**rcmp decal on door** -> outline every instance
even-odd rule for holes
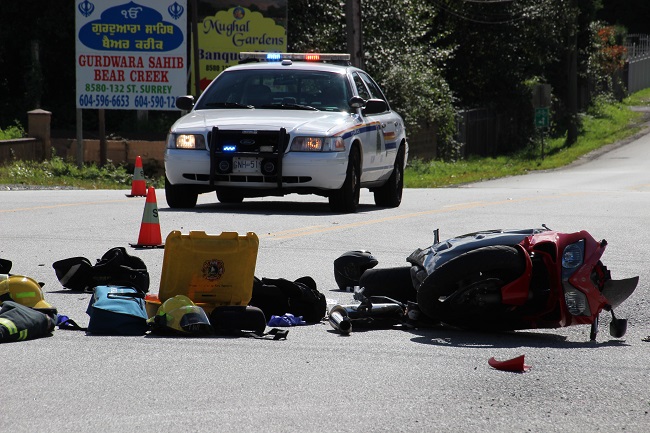
[[[204,261],[202,271],[203,277],[208,280],[211,281],[217,280],[221,278],[225,272],[224,262],[221,260],[215,259]]]
[[[385,132],[384,131],[383,136],[385,143],[386,150],[393,149],[397,148],[397,140],[396,142],[397,135],[395,131],[390,131],[392,132]]]
[[[364,133],[371,132],[379,130],[380,126],[380,122],[374,122],[366,124],[357,125],[351,128],[337,132],[332,134],[334,136],[339,135],[345,140],[357,135]]]

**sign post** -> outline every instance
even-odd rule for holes
[[[541,158],[544,159],[544,132],[550,127],[550,119],[549,108],[551,104],[551,86],[548,84],[543,84],[541,83],[536,85],[533,91],[532,100],[533,107],[535,108],[534,121],[535,127],[540,131],[541,139]]]
[[[540,130],[541,138],[541,158],[544,159],[544,134],[545,130],[549,127],[550,122],[549,121],[549,107],[544,107],[542,108],[535,108],[535,126]]]

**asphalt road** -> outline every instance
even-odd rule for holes
[[[630,143],[565,169],[445,189],[406,189],[402,206],[396,209],[377,209],[367,191],[362,192],[361,210],[355,215],[331,215],[325,199],[305,195],[249,200],[238,206],[218,204],[213,194],[202,195],[195,210],[182,212],[167,208],[162,190],[156,191],[161,232],[200,230],[215,234],[225,231],[256,232],[261,240],[255,273],[259,277],[313,277],[330,302],[349,303],[352,295],[337,290],[333,275],[333,260],[348,249],[369,249],[380,261],[379,267],[400,266],[414,249],[431,244],[433,230],[439,227],[442,238],[489,228],[527,228],[543,224],[560,231],[588,230],[596,238],[610,242],[603,259],[615,279],[640,275],[639,288],[617,311],[618,316],[629,318],[628,335],[619,341],[608,337],[608,317],[603,314],[597,342],[589,342],[589,327],[497,333],[462,332],[447,329],[354,331],[349,337],[339,336],[327,323],[291,328],[286,341],[225,338],[100,337],[56,329],[52,337],[0,346],[0,432],[110,432],[191,431],[312,432],[605,431],[647,432],[650,428],[650,343],[642,340],[650,334],[650,271],[648,265],[650,198],[650,136],[642,136]],[[34,190],[26,191],[0,191],[0,257],[13,260],[13,271],[43,281],[46,300],[84,326],[89,295],[63,290],[52,268],[53,261],[78,255],[98,260],[109,248],[137,242],[144,206],[144,198],[127,198],[124,191]],[[164,249],[129,250],[144,260],[151,274],[151,292],[158,291]],[[523,354],[531,370],[523,374],[498,371],[488,366],[488,358],[507,359]]]

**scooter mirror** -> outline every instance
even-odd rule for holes
[[[610,335],[615,338],[621,338],[625,335],[627,328],[627,319],[612,319],[610,326]]]

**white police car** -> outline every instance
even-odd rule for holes
[[[179,97],[176,103],[178,108],[191,111],[173,124],[168,135],[165,157],[166,184],[165,189],[167,204],[172,208],[190,208],[195,206],[199,193],[214,191],[221,203],[240,203],[245,197],[280,196],[291,193],[312,194],[328,197],[331,211],[346,213],[357,211],[360,187],[371,189],[377,206],[398,207],[402,197],[404,168],[409,154],[403,119],[391,109],[382,91],[367,73],[349,65],[349,54],[241,53],[241,64],[228,68],[213,80],[196,102],[192,96]]]

